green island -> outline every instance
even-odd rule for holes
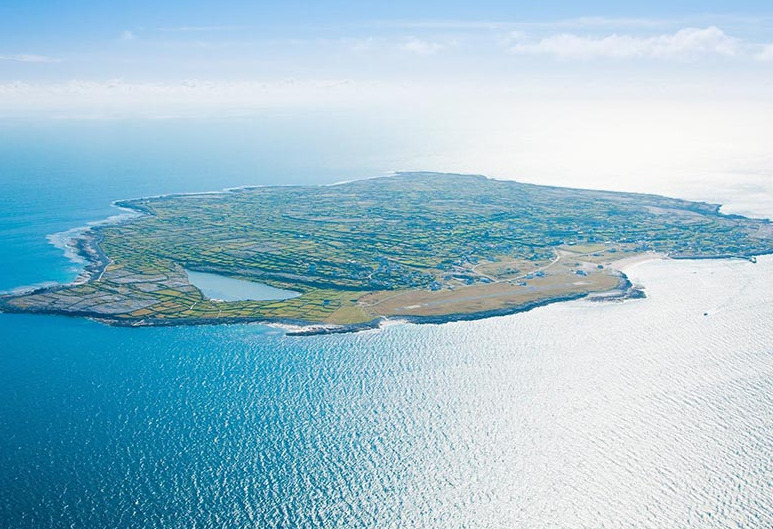
[[[275,186],[244,188],[216,193],[173,195],[120,201],[116,205],[142,213],[126,221],[89,228],[77,241],[77,250],[88,262],[84,273],[73,283],[0,296],[0,310],[83,316],[118,325],[158,325],[257,322],[294,325],[296,333],[340,332],[375,327],[388,318],[418,322],[442,322],[514,313],[548,303],[593,295],[602,300],[641,295],[615,266],[622,259],[651,254],[679,258],[747,258],[773,252],[773,228],[768,220],[721,214],[717,205],[642,194],[560,188],[489,179],[484,176],[414,172],[325,186]],[[289,299],[228,301],[211,299],[189,281],[188,271],[212,273],[300,293]]]

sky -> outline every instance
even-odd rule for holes
[[[616,1],[552,2],[427,0],[359,1],[189,1],[0,0],[0,117],[26,119],[122,119],[255,118],[266,112],[347,112],[369,126],[408,130],[427,138],[426,156],[415,161],[421,168],[470,171],[546,183],[666,192],[675,180],[674,193],[691,198],[715,198],[729,175],[758,194],[773,193],[773,160],[767,147],[773,143],[773,5],[768,1]]]
[[[80,92],[88,98],[124,100],[130,104],[132,90],[141,99],[159,101],[200,97],[279,104],[308,97],[314,102],[332,97],[352,101],[359,90],[372,98],[391,98],[406,90],[509,90],[561,93],[568,82],[576,93],[603,94],[598,85],[626,91],[644,83],[643,91],[662,90],[666,80],[674,92],[699,84],[723,92],[740,86],[744,95],[768,90],[773,68],[773,9],[761,1],[617,2],[410,1],[372,2],[338,0],[255,2],[148,1],[110,2],[87,0],[63,2],[0,0],[0,95],[17,106],[54,100],[76,104]]]

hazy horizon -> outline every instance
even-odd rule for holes
[[[678,7],[662,1],[634,7],[599,0],[578,6],[563,1],[528,7],[506,2],[393,3],[390,8],[355,4],[343,1],[270,3],[226,2],[214,9],[201,2],[134,3],[131,10],[87,0],[71,7],[22,4],[0,9],[0,114],[10,129],[69,122],[131,123],[138,121],[176,123],[179,128],[225,128],[262,130],[233,140],[237,143],[261,142],[261,149],[287,149],[285,138],[295,136],[331,153],[328,158],[344,170],[363,165],[352,153],[378,159],[383,171],[426,170],[476,173],[537,183],[673,194],[693,199],[731,202],[738,186],[762,197],[773,195],[773,158],[768,147],[773,140],[773,11],[763,2],[682,2]],[[731,211],[759,215],[770,213],[744,204],[731,204]],[[271,124],[280,124],[282,138],[274,138],[264,130]],[[353,142],[346,150],[326,138],[331,133],[337,140]],[[361,139],[383,145],[382,153]]]

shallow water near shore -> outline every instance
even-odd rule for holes
[[[773,527],[773,256],[761,256],[756,265],[745,261],[648,261],[625,268],[630,280],[646,289],[649,298],[618,303],[567,302],[511,316],[439,325],[390,324],[381,329],[346,335],[291,337],[276,329],[258,325],[157,328],[116,328],[77,318],[0,314],[0,526],[17,528],[60,527],[160,528],[165,527],[443,527],[596,528],[600,527],[707,528]],[[189,189],[154,189],[150,175],[138,183],[99,185],[84,196],[85,182],[100,182],[94,173],[59,173],[39,198],[22,181],[7,184],[0,216],[0,230],[6,238],[3,288],[73,276],[61,251],[48,246],[44,236],[111,215],[111,200],[161,192],[216,189],[250,182],[207,179],[201,172]],[[63,161],[4,157],[1,162],[42,181],[44,166],[59,166]],[[111,163],[141,175],[148,169],[117,158]]]

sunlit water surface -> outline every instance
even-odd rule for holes
[[[3,316],[6,337],[28,345],[2,358],[2,419],[12,432],[2,439],[2,508],[7,526],[144,527],[664,527],[765,527],[773,523],[773,257],[758,262],[651,262],[633,267],[631,277],[647,286],[649,299],[618,304],[566,303],[510,317],[438,326],[399,325],[361,334],[296,339],[256,326],[155,329],[113,329],[87,322],[47,317],[45,337],[33,336],[42,321],[32,316]]]
[[[261,325],[126,329],[76,319],[23,315],[0,316],[0,527],[239,528],[243,527],[514,528],[710,528],[773,527],[773,257],[762,257],[757,264],[742,261],[650,262],[632,266],[628,275],[647,289],[648,299],[602,305],[584,301],[553,305],[515,316],[436,326],[395,325],[358,334],[292,338]],[[4,182],[0,228],[4,238],[2,287],[73,276],[59,252],[44,250],[45,235],[105,216],[109,199],[175,191],[217,189],[246,182],[236,169],[219,172],[206,164],[174,166],[175,153],[139,163],[98,152],[92,164],[82,157],[67,166],[68,146],[47,149],[48,159],[23,141],[0,160]],[[101,177],[103,171],[124,171],[119,181]],[[151,169],[173,175],[161,185]],[[254,181],[271,181],[272,175],[257,174]],[[332,171],[318,181],[333,181]]]

